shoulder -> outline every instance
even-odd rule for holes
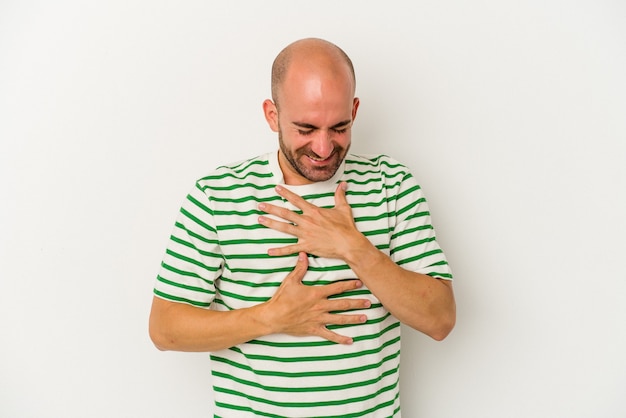
[[[234,184],[242,184],[248,182],[258,183],[259,179],[268,178],[272,176],[269,166],[269,154],[265,154],[259,156],[226,164],[218,167],[201,178],[197,180],[197,184],[206,187]]]
[[[356,172],[376,174],[380,175],[382,177],[403,177],[411,175],[408,167],[397,160],[387,155],[382,154],[374,155],[361,155],[349,154],[346,158],[346,172]]]

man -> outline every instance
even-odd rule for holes
[[[276,58],[272,68],[272,98],[262,104],[269,127],[279,135],[279,151],[220,168],[198,181],[182,205],[156,284],[150,323],[150,335],[159,350],[211,351],[216,416],[232,417],[259,416],[303,417],[400,416],[399,381],[400,321],[438,340],[445,338],[455,324],[455,305],[448,264],[436,241],[426,202],[411,173],[401,164],[386,156],[366,157],[348,154],[352,127],[359,105],[352,62],[340,48],[321,39],[304,39],[287,46]]]

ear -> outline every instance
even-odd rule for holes
[[[352,119],[353,123],[356,117],[357,113],[357,112],[360,102],[359,98],[357,97],[356,96],[353,100],[352,117]]]
[[[270,99],[266,99],[263,103],[263,110],[265,118],[269,125],[272,131],[279,132],[278,113],[276,106]]]

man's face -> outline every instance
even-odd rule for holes
[[[335,80],[318,77],[309,77],[297,83],[285,84],[280,94],[279,107],[275,116],[276,125],[271,128],[278,131],[280,148],[279,161],[287,184],[305,184],[327,180],[333,177],[348,152],[351,141],[351,129],[359,103],[358,99],[353,97],[353,89],[350,83],[340,83]]]

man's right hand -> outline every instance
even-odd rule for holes
[[[295,268],[284,280],[273,297],[267,302],[250,307],[228,311],[215,311],[154,297],[150,317],[150,335],[155,345],[162,350],[191,351],[208,351],[212,352],[231,347],[269,334],[282,333],[298,336],[318,336],[337,343],[346,344],[352,343],[352,338],[327,330],[326,325],[338,325],[363,323],[368,319],[362,314],[335,313],[343,311],[368,308],[370,304],[368,299],[328,298],[361,287],[362,283],[358,280],[343,281],[321,286],[307,286],[301,283],[308,267],[308,260],[305,253],[300,253]]]
[[[265,304],[263,317],[268,323],[268,327],[275,333],[283,333],[296,336],[318,336],[331,341],[342,344],[349,344],[353,342],[352,338],[338,334],[329,330],[326,326],[364,323],[367,319],[366,315],[358,314],[335,313],[337,312],[369,308],[371,304],[368,299],[328,299],[334,295],[338,295],[347,291],[359,288],[363,285],[359,280],[342,281],[321,286],[308,286],[301,283],[308,268],[308,259],[306,253],[299,253],[297,263],[294,269],[285,279],[273,297]]]

